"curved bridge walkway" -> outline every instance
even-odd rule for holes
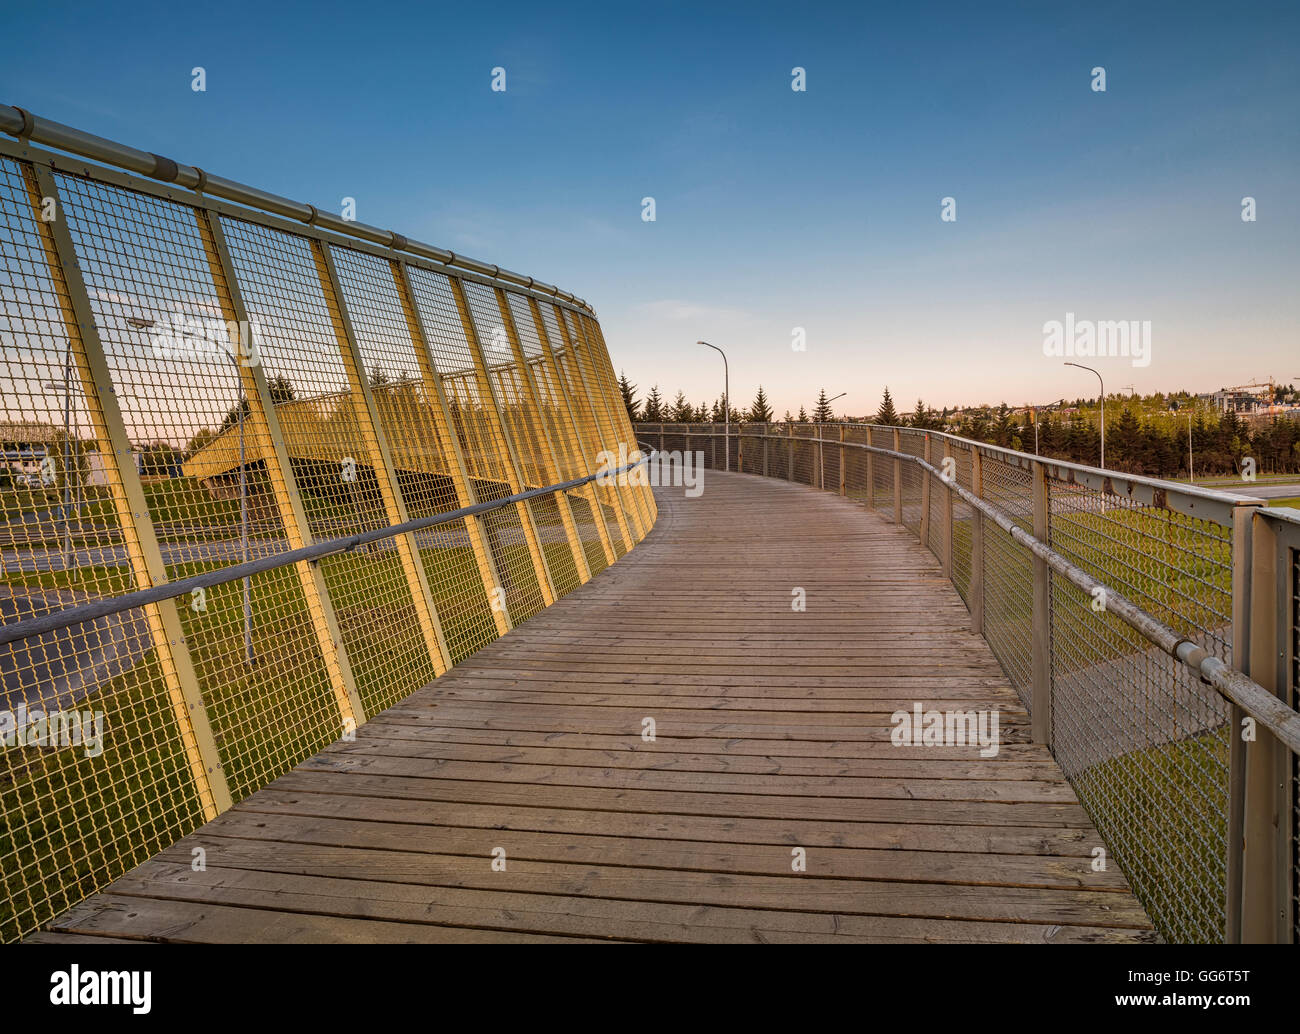
[[[1052,758],[1030,742],[1028,716],[933,558],[903,530],[841,498],[781,482],[709,471],[701,498],[660,488],[658,527],[628,558],[360,729],[354,742],[338,742],[79,906],[32,939],[119,938],[177,941],[445,941],[613,939],[660,941],[1118,941],[1154,939],[1150,924],[1116,867],[1092,871],[1098,836]],[[978,747],[894,746],[889,715],[917,704],[940,711],[998,709],[1002,743],[996,758],[982,758]],[[792,610],[793,589],[806,590],[807,611]],[[195,847],[206,851],[206,871],[193,870]],[[642,738],[646,718],[654,719],[654,742]]]

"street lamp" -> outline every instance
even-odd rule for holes
[[[71,521],[73,507],[72,490],[73,465],[71,458],[72,449],[71,376],[71,356],[69,348],[65,361],[63,383],[50,382],[42,383],[42,389],[48,391],[62,391],[64,395],[64,414],[65,432],[63,448],[63,460],[64,496],[62,511],[64,530],[64,570],[70,569],[73,551]],[[78,476],[78,503],[80,498],[80,480]],[[81,510],[78,505],[78,518]]]
[[[729,396],[729,370],[726,356],[722,349],[705,341],[697,341],[697,344],[712,348],[722,356],[724,364],[724,469],[729,472],[729,461],[730,457],[729,446],[729,417],[730,413]]]
[[[824,489],[824,444],[822,440],[824,436],[824,425],[820,420],[818,423],[817,445],[818,451],[818,475],[819,488]],[[827,405],[839,398],[844,397],[848,392],[842,392],[826,400]],[[816,408],[820,409],[820,401]]]
[[[1104,406],[1105,397],[1104,386],[1100,373],[1095,369],[1076,363],[1066,361],[1063,365],[1076,367],[1092,372],[1098,377],[1100,389],[1101,417],[1100,424],[1100,468],[1105,470],[1105,429]]]

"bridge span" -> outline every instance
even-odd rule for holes
[[[355,742],[336,742],[49,924],[36,941],[85,936],[172,941],[447,941],[555,938],[650,941],[1147,941],[1156,935],[1118,867],[1093,864],[1103,842],[1047,748],[1033,742],[1027,712],[933,556],[903,529],[845,499],[782,481],[709,471],[701,497],[661,487],[656,528],[629,556],[356,731]],[[998,747],[893,744],[891,714],[924,710],[998,713]]]

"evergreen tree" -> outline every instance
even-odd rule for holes
[[[809,418],[805,408],[801,406],[797,419],[798,422],[803,423],[809,422]]]
[[[819,423],[828,423],[833,421],[833,414],[824,388],[820,390],[818,401],[814,411],[813,420]]]
[[[695,411],[693,406],[688,402],[683,392],[679,390],[675,398],[670,411],[670,418],[673,422],[684,423],[689,423],[693,421]]]
[[[748,420],[758,423],[767,423],[772,420],[773,412],[762,385],[760,385],[749,411]]]
[[[642,419],[646,422],[664,422],[665,420],[663,400],[657,385],[653,385],[645,401]]]
[[[887,386],[884,390],[882,403],[877,413],[875,423],[890,426],[898,426],[900,421],[894,405],[893,400]]]
[[[621,371],[618,384],[630,421],[635,424],[640,418],[638,402],[635,396],[636,385],[630,382],[625,372]]]

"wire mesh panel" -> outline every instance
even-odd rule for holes
[[[636,450],[636,442],[619,415],[625,410],[612,376],[597,358],[597,350],[593,347],[587,321],[573,310],[557,306],[556,313],[565,324],[576,364],[591,396],[593,418],[601,436],[602,449],[609,467],[621,466]],[[613,479],[612,489],[625,523],[633,537],[639,537],[645,520],[638,492],[622,477]]]
[[[237,343],[224,320],[227,288],[195,210],[111,186],[61,175],[59,185],[119,405],[131,439],[141,447],[140,471],[169,580],[290,549],[265,460],[272,448],[263,425],[253,420]],[[341,735],[342,723],[305,597],[291,570],[210,589],[179,611],[199,682],[210,688],[206,700],[232,794],[239,798]]]
[[[975,511],[959,494],[953,492],[952,533],[953,582],[969,609],[971,605],[970,588],[972,569],[972,552]],[[954,473],[958,485],[968,491],[972,491],[972,449],[963,443],[953,441],[950,447]]]
[[[572,420],[572,413],[553,365],[548,359],[542,343],[535,314],[527,299],[513,292],[507,292],[507,299],[523,353],[531,369],[530,379],[536,394],[540,431],[550,442],[555,465],[556,481],[574,480],[593,472],[582,459],[580,446]],[[596,499],[591,485],[565,494],[587,564],[592,574],[601,571],[607,564],[603,541],[609,532],[597,523]]]
[[[984,558],[985,635],[993,651],[1026,707],[1030,708],[1032,689],[1032,664],[1031,651],[1033,580],[1031,556],[1002,529],[990,521],[985,521]],[[999,459],[992,453],[983,453],[983,497],[1014,520],[1024,530],[1032,532],[1032,486],[1029,472]]]
[[[387,441],[408,514],[413,519],[455,509],[461,505],[455,486],[454,455],[440,428],[439,401],[434,371],[408,319],[390,261],[348,249],[334,249],[341,286],[380,423]],[[471,544],[469,521],[427,529],[416,536],[422,562],[452,662],[462,659],[495,638],[497,633],[479,565]],[[410,686],[396,682],[369,693],[367,712],[390,705],[410,692]]]
[[[1229,708],[1222,696],[1112,615],[1098,611],[1093,600],[1062,579],[1053,579],[1052,623],[1053,726],[1057,757],[1149,914],[1169,940],[1218,942],[1225,934]],[[1232,599],[1232,528],[1053,480],[1049,482],[1052,546],[1069,560],[1225,662],[1230,656]]]
[[[870,462],[872,468],[871,485],[875,508],[884,508],[892,512],[893,502],[893,477],[894,465],[892,459],[877,454]],[[893,449],[892,433],[889,429],[873,426],[868,428],[869,444],[876,448]]]
[[[13,740],[0,752],[0,939],[11,940],[195,827],[205,813],[190,772],[171,688],[177,673],[157,647],[157,615],[131,611],[0,646],[1,693]],[[118,476],[50,228],[38,218],[46,202],[31,168],[0,158],[0,332],[5,462],[0,479],[5,511],[0,615],[4,624],[140,587],[128,550],[133,540]]]
[[[307,239],[241,220],[222,219],[233,263],[251,319],[257,321],[259,360],[272,390],[284,442],[312,538],[330,540],[395,523],[386,507],[380,479],[387,478],[371,448],[369,422],[350,383],[341,349],[338,304],[323,276],[315,248]],[[434,679],[435,673],[412,594],[394,542],[388,540],[324,560],[319,564],[333,601],[358,694],[368,710],[388,698],[394,685],[410,691]]]
[[[552,483],[548,474],[548,454],[543,437],[544,430],[532,396],[532,384],[515,361],[510,336],[494,288],[474,282],[465,282],[463,288],[485,360],[487,376],[500,413],[502,440],[506,449],[505,464],[508,471],[518,469],[518,484],[512,483],[513,490],[526,490]],[[557,596],[577,588],[580,581],[557,500],[550,495],[525,504]]]
[[[541,304],[539,310],[543,320],[543,326],[553,352],[562,388],[567,392],[579,430],[579,435],[585,444],[586,458],[592,473],[600,469],[599,455],[604,449],[604,434],[596,414],[596,401],[593,391],[584,378],[582,365],[577,358],[567,324],[561,326],[555,305]],[[597,483],[596,493],[616,556],[623,556],[631,544],[631,532],[613,485],[603,481]],[[685,440],[679,438],[675,441],[666,432],[664,449],[686,448]]]

